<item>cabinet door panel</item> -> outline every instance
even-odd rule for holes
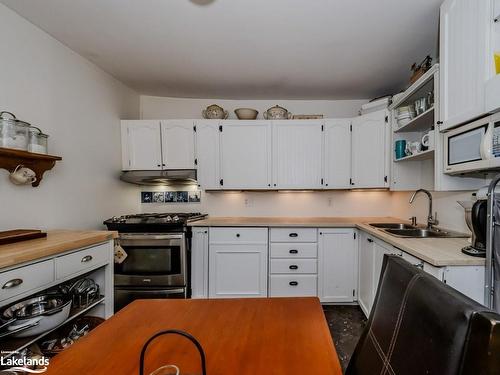
[[[466,0],[447,0],[441,5],[440,28],[440,64],[441,95],[440,99],[442,124],[441,131],[471,120],[483,114],[485,110],[484,101],[484,92],[485,84],[488,78],[488,38],[488,34],[491,23],[489,16],[491,4],[489,1]]]
[[[225,121],[221,135],[221,177],[223,180],[223,189],[268,189],[271,185],[271,123],[267,121]]]
[[[319,239],[320,237],[318,260],[319,267],[318,272],[318,281],[319,297],[322,302],[353,302],[355,298],[357,268],[356,259],[356,252],[354,234],[354,229],[321,229]]]
[[[386,148],[386,111],[382,110],[357,117],[352,120],[352,169],[353,187],[358,188],[381,188],[386,186],[385,176],[386,160],[388,154]]]
[[[323,134],[321,121],[273,121],[273,187],[287,189],[306,189],[321,188],[322,170],[322,138]]]
[[[139,120],[127,120],[121,122],[122,138],[122,158],[124,170],[158,170],[162,169],[161,135],[159,121]]]
[[[210,245],[209,252],[209,292],[210,298],[232,298],[255,297],[267,297],[267,245]]]
[[[196,131],[195,135],[196,143],[197,174],[198,184],[202,189],[209,190],[220,189],[220,139],[219,122],[212,120],[207,120],[203,121],[197,121],[196,126]]]
[[[351,130],[350,132],[351,120],[342,119],[338,120],[332,120],[325,121],[325,149],[324,153],[325,157],[325,183],[324,188],[329,189],[345,189],[350,188],[351,168]]]
[[[194,169],[194,122],[191,120],[166,120],[161,122],[163,165],[164,169]]]
[[[191,298],[208,298],[208,242],[208,228],[204,227],[194,227],[192,235],[191,262]]]
[[[374,240],[369,236],[361,231],[359,241],[359,253],[358,257],[359,261],[358,272],[359,277],[358,282],[358,301],[360,306],[364,313],[368,316],[370,312],[374,296],[373,291],[374,259]]]

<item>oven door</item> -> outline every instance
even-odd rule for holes
[[[123,262],[119,264],[115,264],[115,286],[142,286],[161,287],[186,286],[186,239],[184,233],[168,234],[156,234],[122,233],[119,237],[120,244],[127,254],[127,256]]]
[[[117,287],[114,291],[114,303],[115,313],[127,305],[135,300],[142,299],[186,299],[186,288],[163,289],[147,288],[149,289],[137,288],[129,288]]]

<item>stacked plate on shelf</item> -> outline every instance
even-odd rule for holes
[[[396,118],[398,126],[399,127],[405,126],[407,124],[416,116],[415,110],[414,110],[413,106],[401,106],[396,109]]]

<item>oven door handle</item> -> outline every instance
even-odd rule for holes
[[[170,289],[133,289],[126,287],[115,287],[115,291],[121,292],[125,292],[131,295],[138,294],[159,294],[159,293],[168,295],[173,294],[182,294],[186,293],[184,288]]]
[[[163,240],[180,239],[184,239],[185,235],[183,234],[142,234],[120,233],[119,235],[119,239],[128,240]]]

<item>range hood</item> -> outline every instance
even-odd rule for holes
[[[192,184],[196,182],[197,174],[195,169],[178,169],[174,170],[152,170],[130,171],[123,171],[120,177],[122,181],[139,185],[159,186],[168,185],[177,185]]]

